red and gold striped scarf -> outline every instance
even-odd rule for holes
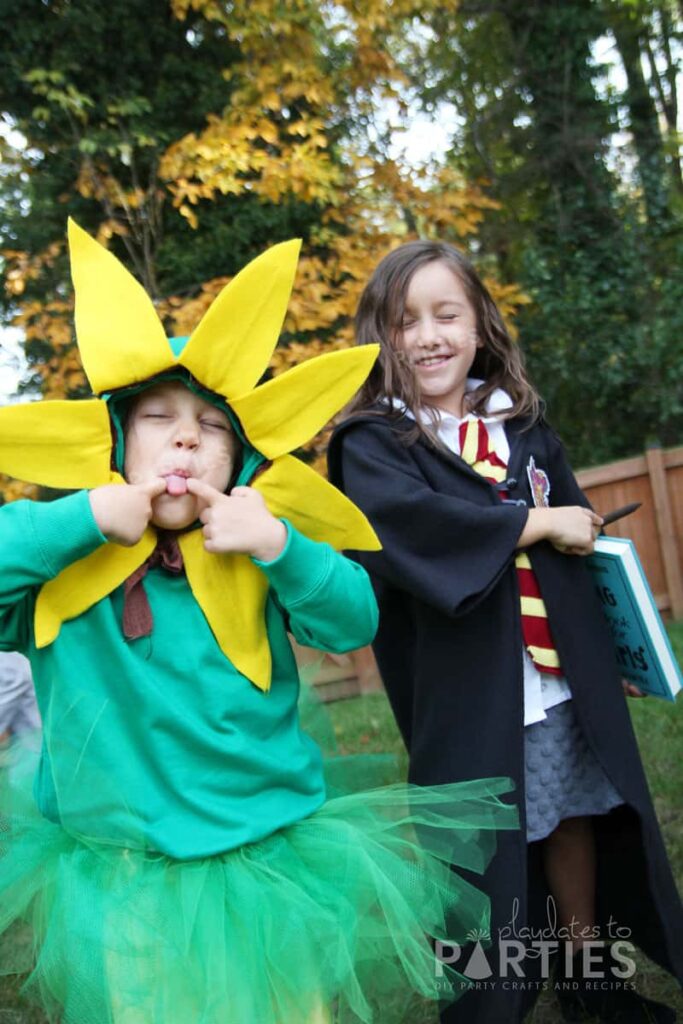
[[[519,551],[515,559],[520,591],[522,629],[524,644],[536,668],[541,672],[558,676],[563,675],[551,632],[546,609],[536,577],[527,554]],[[460,424],[459,431],[462,458],[477,472],[494,484],[501,484],[507,478],[507,465],[492,448],[487,428],[481,419],[467,419]],[[509,493],[499,489],[500,496],[504,499]]]

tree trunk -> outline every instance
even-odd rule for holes
[[[605,28],[592,0],[546,0],[542,3],[521,4],[513,0],[501,0],[500,8],[515,42],[519,81],[530,97],[530,114],[533,124],[533,151],[526,158],[535,163],[539,170],[538,181],[545,190],[548,219],[546,234],[555,233],[555,243],[566,240],[572,244],[580,242],[584,228],[590,236],[595,231],[609,232],[615,224],[612,204],[613,182],[604,162],[606,143],[610,130],[608,108],[596,95],[592,79],[591,46]]]
[[[629,109],[631,129],[638,160],[638,174],[642,186],[647,219],[651,229],[660,230],[670,219],[666,159],[656,106],[651,95],[642,67],[642,41],[645,31],[640,19],[631,8],[627,11],[611,7],[610,21],[627,77],[626,99]]]

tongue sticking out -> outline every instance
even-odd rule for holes
[[[186,494],[188,491],[186,478],[176,474],[171,474],[166,477],[166,489],[168,494],[175,496]]]

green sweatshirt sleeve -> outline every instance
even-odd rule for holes
[[[361,566],[333,550],[330,545],[309,540],[283,519],[288,531],[285,547],[278,557],[270,562],[254,561],[265,574],[289,620],[289,629],[300,643],[325,651],[340,653],[368,645],[374,637],[378,621],[378,610],[369,578]]]
[[[52,502],[15,501],[0,508],[0,650],[25,650],[28,643],[36,589],[74,562],[86,556],[106,542],[93,516],[87,491],[83,491]]]

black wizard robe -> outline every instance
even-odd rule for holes
[[[522,822],[519,833],[499,833],[498,851],[481,884],[492,898],[492,945],[486,954],[494,972],[487,984],[469,992],[444,1015],[443,1021],[492,1022],[520,1020],[533,988],[528,979],[541,973],[539,962],[525,961],[523,985],[512,971],[503,980],[496,970],[496,935],[519,935],[525,926],[548,927],[549,912],[538,844],[526,844],[524,814],[523,666],[519,593],[514,561],[516,546],[533,502],[526,470],[531,456],[549,478],[551,506],[588,504],[573,475],[559,439],[544,422],[506,421],[510,452],[507,487],[511,503],[503,503],[497,489],[457,456],[421,440],[406,445],[406,433],[415,426],[405,415],[397,420],[371,412],[345,420],[334,432],[329,448],[330,479],[366,513],[383,545],[381,552],[349,553],[363,563],[372,579],[382,616],[374,648],[387,693],[410,756],[410,781],[427,785],[490,776],[509,776],[515,781]],[[572,691],[576,715],[591,749],[625,803],[595,821],[598,860],[597,918],[602,940],[626,936],[665,969],[683,976],[683,917],[637,748],[613,646],[594,585],[583,558],[561,554],[545,541],[528,550],[544,599],[561,664]]]

